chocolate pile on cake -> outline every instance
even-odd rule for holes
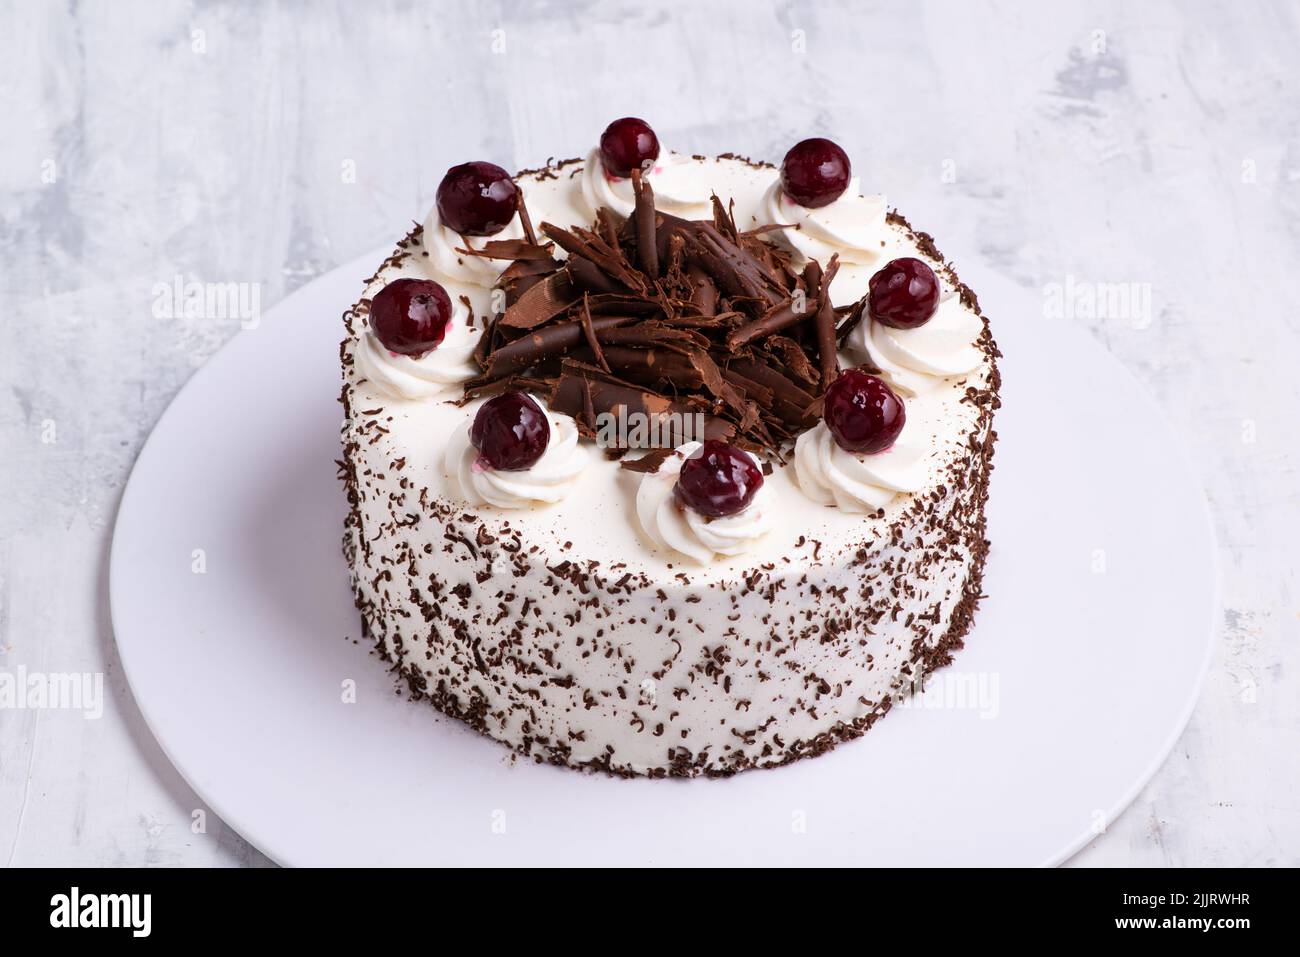
[[[634,176],[637,207],[625,221],[605,207],[590,229],[541,224],[546,243],[525,241],[488,242],[477,255],[511,261],[500,276],[507,308],[489,325],[476,356],[484,374],[468,383],[467,394],[480,396],[514,388],[545,394],[552,409],[573,416],[585,438],[596,438],[598,416],[622,409],[651,416],[698,413],[707,416],[706,436],[775,455],[820,416],[820,398],[839,371],[837,345],[859,319],[863,302],[836,310],[828,291],[839,265],[834,255],[825,268],[814,260],[797,269],[790,253],[758,238],[779,226],[743,233],[715,194],[712,221],[689,221],[654,209],[653,187]],[[562,261],[551,254],[557,245],[567,256]]]

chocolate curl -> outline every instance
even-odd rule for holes
[[[794,325],[814,314],[818,308],[817,301],[810,301],[814,291],[818,288],[821,276],[820,264],[811,260],[806,267],[795,294],[787,304],[771,309],[758,320],[735,330],[728,336],[727,346],[733,352],[745,344],[781,331]],[[804,298],[799,302],[799,291]]]
[[[700,377],[704,387],[714,398],[725,404],[740,421],[740,430],[746,430],[758,421],[759,415],[757,407],[746,399],[745,393],[726,380],[723,373],[714,360],[707,352],[693,351],[687,354],[687,358]]]
[[[767,340],[767,346],[773,356],[782,360],[787,368],[802,384],[814,389],[820,389],[820,371],[813,366],[804,347],[790,338],[780,335],[774,335]]]
[[[810,293],[819,295],[822,281],[823,273],[820,263],[815,260],[809,260],[804,269],[802,275],[803,288]]]
[[[592,262],[579,256],[573,256],[566,262],[573,285],[585,292],[609,294],[626,294],[628,290],[611,279]]]
[[[551,409],[572,416],[591,416],[586,423],[589,428],[595,429],[596,418],[602,415],[622,415],[630,422],[633,415],[645,416],[645,423],[659,436],[673,441],[676,437],[669,428],[676,417],[696,414],[700,410],[693,404],[667,397],[617,378],[596,367],[567,358],[563,364],[561,373],[548,400]],[[736,430],[732,424],[713,416],[705,415],[704,439],[730,440]]]
[[[585,320],[557,323],[535,330],[499,347],[486,357],[483,381],[490,381],[522,371],[545,359],[560,355],[579,345],[587,332],[586,325],[590,325],[592,339],[600,332],[629,321],[629,317],[602,317],[592,320],[588,314]]]
[[[588,295],[584,293],[580,315],[583,334],[599,366],[606,372],[610,372],[610,368],[603,353],[597,337],[589,306]],[[608,322],[609,317],[605,317],[604,321]]]
[[[858,328],[867,312],[867,295],[863,297],[846,309],[835,309],[836,320],[841,316],[847,317],[835,331],[835,339],[842,346],[845,340],[853,330]],[[874,370],[879,373],[879,368]]]
[[[493,240],[486,242],[481,250],[476,250],[466,240],[464,248],[455,248],[457,253],[479,258],[520,260],[540,260],[553,261],[550,244],[542,246],[522,240],[512,239],[508,240]]]
[[[697,231],[698,223],[680,218],[665,212],[656,210],[656,248],[661,260],[670,257],[670,245],[673,238],[677,237],[682,240],[684,244],[689,245]]]
[[[635,197],[634,216],[636,227],[638,261],[641,269],[647,276],[653,278],[659,276],[659,261],[656,237],[654,198],[653,190],[649,183],[643,179],[641,169],[632,169],[631,175]]]
[[[499,331],[497,322],[493,319],[488,319],[471,355],[476,365],[481,369],[485,369],[488,364],[488,356],[495,347]]]
[[[816,305],[805,300],[800,303],[795,297],[791,300],[768,310],[761,318],[736,329],[728,335],[726,342],[727,348],[732,352],[757,339],[768,336],[792,326],[807,318]]]
[[[829,288],[839,268],[838,254],[833,254],[824,273],[820,277],[818,297],[819,305],[814,318],[821,375],[821,390],[825,391],[839,374],[835,322],[835,311],[831,300]]]
[[[612,247],[596,234],[576,227],[571,232],[545,222],[541,226],[541,231],[571,256],[590,260],[609,276],[629,289],[643,294],[647,288],[645,278],[631,268],[618,248]]]
[[[536,235],[526,203],[522,189],[519,194],[518,212],[526,241],[530,244],[535,246],[538,245]]]
[[[782,303],[787,291],[776,289],[761,265],[750,253],[729,240],[712,225],[700,224],[697,228],[696,235],[698,247],[699,263],[728,295],[759,300],[768,310]]]
[[[609,367],[606,371],[615,370],[621,375],[637,383],[652,385],[661,382],[671,383],[674,387],[696,389],[703,385],[703,377],[688,355],[679,352],[614,345],[605,347],[604,354]]]
[[[626,294],[594,294],[590,295],[590,307],[593,314],[623,314],[641,317],[652,317],[661,310],[657,302]]]
[[[794,224],[766,224],[743,232],[739,234],[741,238],[756,238],[771,232],[794,228]]]
[[[621,329],[613,329],[598,333],[602,343],[647,348],[661,347],[682,352],[693,350],[706,350],[710,344],[708,338],[693,330],[676,328],[654,321],[647,321]]]
[[[745,397],[764,406],[770,406],[774,398],[774,394],[771,389],[743,376],[731,368],[723,369],[723,375],[727,383],[742,392]]]
[[[806,411],[815,403],[815,397],[766,364],[753,359],[738,359],[732,361],[728,369],[755,384],[770,390],[771,396],[770,404],[773,412],[785,423],[800,426],[811,425]]]
[[[622,252],[618,235],[620,225],[614,212],[607,207],[601,207],[597,212],[597,225],[602,236],[607,244],[616,251]]]
[[[679,234],[672,234],[668,237],[667,250],[667,265],[665,269],[665,274],[670,288],[680,284],[683,280],[683,267],[685,248],[685,238]]]
[[[739,236],[734,219],[734,200],[730,202],[728,206],[724,207],[721,200],[716,193],[712,193],[710,199],[712,208],[714,227],[734,243],[738,241]]]
[[[793,266],[788,255],[777,247],[757,239],[744,238],[740,242],[741,246],[751,253],[774,287],[784,291],[792,289],[799,283],[800,275]],[[804,287],[810,298],[816,289],[815,285],[808,285],[805,280]]]
[[[575,296],[566,273],[562,271],[550,275],[527,290],[503,314],[500,322],[505,327],[521,329],[531,329],[541,325],[568,309],[574,302]]]
[[[707,273],[697,265],[692,265],[686,270],[691,289],[691,300],[701,316],[710,317],[715,316],[717,311],[718,293],[717,287]]]
[[[683,351],[632,347],[617,345],[605,347],[604,353],[611,368],[623,377],[637,383],[653,386],[665,384],[675,390],[703,388],[728,407],[742,423],[750,420],[757,421],[758,411],[746,402],[744,394],[726,381],[712,358],[705,352],[698,350]]]
[[[558,270],[558,264],[553,260],[525,260],[514,261],[502,272],[498,280],[498,286],[506,292],[506,307],[512,306],[530,289]]]

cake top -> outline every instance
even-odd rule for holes
[[[465,163],[448,171],[420,240],[426,277],[382,275],[369,304],[369,327],[353,346],[356,383],[396,403],[453,403],[461,424],[444,446],[447,498],[485,509],[546,511],[608,467],[641,475],[634,509],[644,545],[699,564],[762,553],[761,541],[787,510],[776,499],[792,488],[807,502],[882,521],[895,498],[913,495],[941,480],[944,445],[960,440],[969,415],[960,409],[969,378],[979,385],[994,348],[970,298],[927,243],[885,212],[883,196],[862,197],[845,152],[827,139],[806,140],[791,148],[780,169],[733,158],[726,163],[665,152],[647,123],[628,117],[611,124],[587,158],[511,177],[492,163]],[[765,489],[774,472],[791,463],[798,479]]]

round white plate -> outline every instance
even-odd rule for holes
[[[111,558],[112,617],[122,660],[141,710],[165,752],[215,813],[282,864],[687,864],[1031,865],[1060,863],[1125,808],[1166,757],[1192,711],[1209,658],[1217,580],[1213,536],[1200,487],[1152,400],[1126,371],[1083,332],[1043,318],[1040,300],[996,277],[969,271],[1006,357],[989,525],[992,547],[978,621],[953,666],[938,673],[919,707],[898,708],[861,739],[820,758],[723,780],[622,780],[513,761],[506,749],[398,693],[385,665],[361,643],[340,545],[345,503],[333,461],[338,457],[341,316],[385,252],[377,252],[302,288],[237,337],[195,375],[165,413],[140,455],[120,505]]]

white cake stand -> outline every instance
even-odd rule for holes
[[[1045,320],[1039,298],[993,276],[969,273],[1004,351],[1004,390],[990,506],[991,550],[983,604],[966,647],[915,707],[897,709],[862,738],[818,759],[716,781],[625,781],[514,761],[507,750],[395,692],[394,681],[360,636],[339,544],[345,504],[333,461],[338,457],[341,317],[386,249],[339,269],[293,294],[209,361],[176,397],[143,449],[122,499],[111,555],[112,617],[122,660],[139,706],[166,754],[213,811],[280,864],[1029,865],[1059,863],[1091,839],[1130,802],[1171,751],[1195,704],[1209,658],[1218,586],[1213,535],[1199,482],[1154,403],[1131,376],[1087,335],[1060,321]]]

